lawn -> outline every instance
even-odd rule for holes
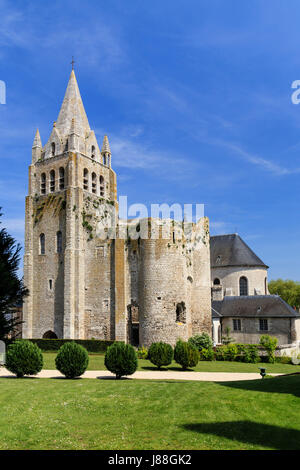
[[[300,366],[296,366],[289,364],[286,365],[277,363],[273,364],[253,364],[237,362],[219,361],[200,361],[196,367],[193,370],[201,372],[258,372],[260,367],[266,367],[268,373],[292,373],[300,371]],[[104,355],[89,354],[89,363],[88,370],[105,370],[104,361]],[[46,352],[44,355],[44,369],[55,369],[55,361],[56,353]],[[138,370],[157,370],[157,368],[147,360],[139,360]],[[167,368],[170,370],[182,370],[180,365],[174,362]]]
[[[295,376],[226,383],[135,380],[125,379],[120,381],[89,379],[68,380],[64,379],[0,379],[0,449],[175,449],[300,449],[300,374]]]

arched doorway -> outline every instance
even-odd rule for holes
[[[56,339],[58,338],[56,334],[53,331],[49,330],[48,331],[44,333],[43,338],[46,339]]]

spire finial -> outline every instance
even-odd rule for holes
[[[72,60],[71,64],[72,66],[72,70],[74,70],[74,65],[75,63],[74,56],[72,56]]]

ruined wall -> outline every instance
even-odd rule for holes
[[[179,338],[186,340],[193,334],[203,331],[211,332],[209,245],[205,246],[199,239],[200,245],[197,249],[184,238],[179,239],[171,233],[169,239],[162,238],[162,228],[159,239],[140,240],[140,261],[138,285],[139,324],[140,345],[149,346],[153,342],[164,341],[174,345]],[[198,226],[193,228],[203,238],[203,220]],[[149,222],[150,226],[161,223],[152,218]]]

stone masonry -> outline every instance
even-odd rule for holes
[[[31,294],[25,299],[23,311],[23,338],[46,337],[117,340],[148,346],[154,341],[164,341],[174,344],[177,338],[187,339],[193,334],[204,332],[211,334],[211,287],[208,219],[202,218],[195,224],[191,224],[181,237],[176,236],[182,224],[169,221],[170,231],[167,237],[162,235],[165,222],[160,219],[144,219],[134,226],[136,237],[129,236],[128,229],[123,230],[124,222],[118,219],[118,209],[116,175],[111,166],[111,153],[107,135],[100,150],[94,133],[90,128],[81,97],[73,69],[60,112],[49,139],[44,148],[37,130],[32,150],[32,162],[29,168],[29,192],[26,198],[24,280]],[[113,236],[110,231],[108,221],[115,227]],[[145,239],[141,235],[144,229],[148,232]],[[156,237],[150,237],[155,231]]]

